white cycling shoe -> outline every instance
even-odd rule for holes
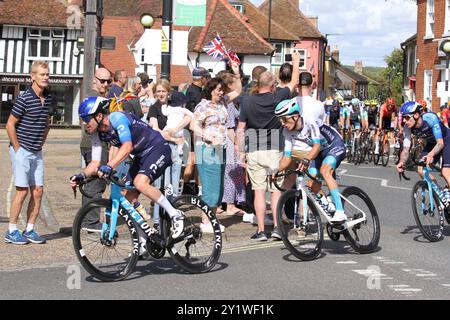
[[[344,211],[338,210],[337,209],[330,221],[332,223],[344,223],[347,219],[347,217]]]

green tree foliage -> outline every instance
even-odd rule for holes
[[[388,95],[386,96],[395,97],[396,104],[400,104],[402,101],[403,77],[403,51],[400,49],[394,49],[391,55],[385,57],[385,61],[387,66],[383,73],[383,78],[386,80],[383,92]]]

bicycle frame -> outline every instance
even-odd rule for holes
[[[430,201],[431,210],[434,210],[434,205],[435,207],[433,193],[434,191],[438,197],[442,204],[443,202],[440,195],[440,188],[438,184],[432,180],[430,176],[430,172],[437,172],[427,167],[423,167],[423,176],[424,176],[423,180],[427,183]],[[425,208],[423,201],[422,202],[422,209],[426,209]],[[422,197],[423,195],[423,190],[422,192]]]
[[[318,204],[314,196],[310,190],[306,187],[305,180],[303,175],[297,175],[296,183],[297,185],[297,191],[301,191],[301,200],[309,198],[314,204],[314,205],[319,211],[329,224],[333,225],[331,222],[331,218],[327,212]],[[362,213],[363,217],[349,222],[346,221],[344,224],[337,226],[339,230],[338,232],[341,232],[350,228],[362,222],[366,221],[366,213],[364,212],[346,198],[340,194],[340,197],[361,213]],[[307,206],[307,201],[302,201],[303,211],[303,219],[302,224],[304,227],[307,223],[307,217],[308,213]],[[295,222],[295,215],[294,220]],[[297,212],[297,210],[294,211]]]

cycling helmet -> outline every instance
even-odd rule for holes
[[[410,114],[409,115],[413,114],[417,112],[422,113],[423,109],[423,107],[419,104],[414,101],[410,101],[403,103],[400,109],[400,113],[406,115]]]
[[[417,100],[418,105],[419,104],[424,108],[428,107],[427,106],[427,102],[425,100],[421,99]]]
[[[393,98],[387,98],[386,100],[386,104],[389,105],[395,105],[395,99]]]
[[[88,97],[80,104],[79,109],[79,115],[82,120],[87,123],[88,122],[94,117],[101,112],[102,113],[107,113],[108,111],[109,104],[110,100],[102,97]]]
[[[360,100],[358,98],[354,98],[351,100],[351,104],[354,106],[358,106],[360,104]]]
[[[287,116],[287,117],[296,115],[296,114],[300,115],[301,113],[301,108],[299,104],[298,103],[296,98],[292,99],[283,101],[278,104],[275,110],[275,115],[278,117],[283,117]]]

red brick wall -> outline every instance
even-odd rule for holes
[[[435,65],[441,64],[438,55],[438,42],[433,40],[437,38],[441,38],[444,32],[445,16],[445,0],[435,0],[435,16],[434,39],[423,39],[426,35],[426,20],[427,0],[418,0],[417,39],[417,58],[419,61],[417,68],[416,97],[418,99],[423,99],[424,95],[424,70],[433,70],[433,81],[432,92],[433,96],[432,101],[433,111],[438,113],[440,105],[440,100],[437,96],[437,82],[441,82],[440,75],[440,71],[435,69]]]

